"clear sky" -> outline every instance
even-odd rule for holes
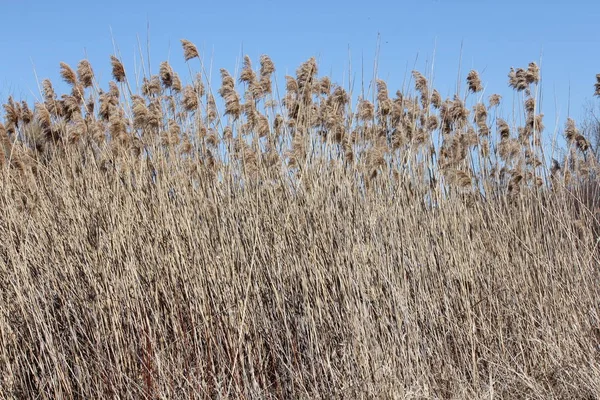
[[[510,67],[526,67],[531,60],[541,64],[546,134],[552,134],[558,117],[561,130],[569,108],[572,117],[581,117],[583,104],[592,99],[595,74],[600,72],[600,1],[515,0],[331,1],[306,0],[298,2],[269,0],[229,1],[76,1],[3,0],[0,4],[1,15],[0,30],[0,96],[4,100],[8,94],[33,101],[38,92],[35,76],[59,82],[59,62],[63,61],[75,68],[79,59],[88,58],[104,86],[110,77],[109,55],[113,53],[114,38],[130,77],[139,58],[138,37],[144,49],[149,37],[151,66],[156,73],[159,63],[168,59],[185,81],[187,70],[184,64],[179,39],[185,38],[195,43],[208,64],[212,59],[213,73],[217,77],[219,67],[234,73],[243,54],[248,54],[258,67],[258,57],[266,52],[274,61],[281,85],[283,74],[292,74],[300,63],[312,56],[317,57],[320,75],[328,74],[338,83],[348,79],[349,61],[351,56],[353,79],[360,86],[362,65],[366,80],[372,77],[378,38],[381,42],[377,75],[387,81],[392,96],[413,68],[426,73],[434,61],[434,86],[445,96],[454,94],[461,59],[461,82],[471,68],[478,70],[486,87],[486,96],[495,92],[505,95],[503,114],[511,111],[512,95],[507,86],[507,74]]]

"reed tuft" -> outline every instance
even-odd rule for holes
[[[191,42],[187,40],[181,38],[180,42],[181,42],[184,53],[184,59],[186,62],[194,58],[199,58],[199,54],[197,49],[195,45]]]
[[[112,75],[115,80],[115,81],[120,83],[125,82],[126,78],[125,73],[125,69],[123,65],[119,59],[113,55],[111,55]]]

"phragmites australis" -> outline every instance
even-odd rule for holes
[[[172,78],[172,84],[171,88],[174,92],[179,93],[182,89],[182,85],[181,80],[178,74],[177,73],[173,73]]]
[[[85,88],[91,87],[93,85],[93,81],[94,75],[93,70],[89,61],[84,59],[78,63],[77,72],[80,84]]]
[[[30,123],[32,121],[33,117],[33,113],[29,107],[26,101],[21,101],[21,120],[26,124]]]
[[[509,79],[509,86],[514,89],[518,91],[522,91],[527,89],[528,85],[527,76],[527,71],[520,68],[515,70],[512,66],[508,75]]]
[[[497,122],[497,129],[500,136],[502,140],[508,139],[510,135],[510,129],[508,123],[504,120],[498,117]]]
[[[42,83],[42,89],[44,97],[44,102],[47,108],[51,115],[56,116],[60,116],[61,112],[55,91],[51,82],[49,79],[45,79]]]
[[[147,107],[144,99],[140,96],[136,95],[132,95],[131,100],[133,104],[132,108],[133,118],[133,126],[137,129],[141,129],[145,127],[148,122],[149,118],[149,111]]]
[[[160,64],[159,72],[160,78],[162,83],[165,88],[171,88],[173,84],[173,73],[174,73],[168,61],[165,61]]]
[[[535,84],[539,83],[540,77],[540,70],[538,66],[535,62],[530,62],[532,63],[529,63],[526,75],[526,79],[528,84],[535,83]]]
[[[499,105],[501,101],[502,98],[503,97],[498,94],[494,94],[490,95],[488,100],[489,106],[489,108],[491,108]]]
[[[445,172],[448,178],[451,183],[461,188],[466,188],[472,186],[472,176],[468,173],[464,171],[454,169],[450,169]]]
[[[389,97],[389,94],[386,82],[377,78],[376,84],[377,86],[377,91],[378,113],[382,116],[386,116],[390,114],[393,106],[392,102]]]
[[[148,106],[148,110],[149,112],[147,118],[147,124],[155,130],[160,128],[162,123],[164,113],[163,112],[161,104],[158,99],[153,99]]]
[[[184,53],[184,58],[186,62],[193,58],[199,57],[199,54],[197,49],[195,45],[191,42],[187,40],[183,39],[180,39]]]
[[[209,92],[206,97],[206,104],[207,108],[206,111],[206,115],[208,122],[213,122],[219,117],[216,102],[213,95]],[[233,115],[234,110],[231,110]]]
[[[12,142],[4,125],[0,122],[0,159],[4,160],[4,156],[1,152],[1,147],[5,147],[4,148],[5,151],[9,152],[12,146]]]
[[[125,70],[124,66],[123,65],[119,59],[113,55],[111,55],[110,58],[111,59],[112,71],[113,78],[118,82],[120,83],[125,82],[126,77]]]
[[[271,74],[275,71],[275,67],[271,59],[268,55],[261,55],[260,60],[260,78],[259,82],[255,86],[259,87],[255,91],[257,95],[256,97],[259,98],[267,94],[272,93],[272,87]]]
[[[420,92],[427,91],[428,83],[426,78],[419,72],[413,69],[412,74],[412,75],[415,80],[415,89]]]
[[[142,94],[145,96],[155,96],[161,94],[161,81],[159,76],[154,75],[148,80],[144,76],[142,86]]]
[[[286,91],[288,92],[297,93],[299,89],[298,83],[296,79],[294,77],[290,76],[285,76],[286,82]]]
[[[35,106],[35,119],[38,123],[44,132],[49,133],[51,126],[51,115],[48,109],[44,103],[37,103]]]
[[[372,120],[374,117],[374,105],[370,101],[363,99],[359,99],[359,101],[357,109],[357,117],[359,120],[366,121]]]
[[[535,109],[535,105],[536,103],[534,98],[532,97],[528,97],[525,101],[525,109],[527,113],[533,113]]]
[[[11,130],[14,128],[18,127],[19,120],[21,119],[21,108],[20,103],[14,101],[11,95],[10,97],[9,95],[8,102],[2,106],[5,110],[5,117],[8,126],[7,129]]]
[[[419,72],[415,70],[413,72],[412,70],[412,75],[415,80],[415,89],[420,92],[423,93],[427,93],[428,91],[428,83],[426,78]]]
[[[344,107],[349,103],[350,97],[346,91],[340,86],[336,86],[331,95],[328,97],[327,102],[331,104],[334,109],[340,114],[344,111]]]
[[[231,115],[235,120],[239,117],[241,113],[240,98],[238,94],[235,90],[235,82],[232,76],[224,69],[220,69],[222,84],[219,93],[225,101],[225,115]]]
[[[247,84],[250,85],[254,84],[256,80],[256,73],[253,71],[250,57],[247,55],[244,56],[243,67],[240,76],[239,81]]]
[[[269,75],[275,72],[275,67],[273,62],[269,56],[265,54],[264,54],[260,56],[260,66],[261,64],[260,73],[261,77],[264,77]]]
[[[564,135],[567,140],[569,144],[579,135],[579,131],[577,128],[574,120],[570,118],[567,118],[565,125]]]
[[[486,123],[487,117],[487,110],[484,104],[482,103],[477,103],[474,107],[474,116],[473,121],[479,126]]]
[[[316,90],[317,94],[327,95],[329,94],[332,86],[331,81],[329,77],[325,76],[319,80]]]
[[[313,56],[310,59],[303,63],[301,65],[296,71],[296,77],[299,89],[304,92],[306,97],[310,96],[310,85],[312,85],[314,77],[318,73],[316,60]]]
[[[439,121],[437,116],[435,115],[430,115],[427,119],[426,123],[426,127],[427,131],[432,132],[439,128]]]
[[[435,89],[432,91],[431,98],[431,104],[435,109],[439,109],[441,107],[442,103],[442,98],[439,92]]]
[[[580,151],[585,152],[589,149],[590,145],[588,140],[583,135],[579,134],[575,136],[575,143],[577,147]]]
[[[67,64],[63,62],[60,62],[60,68],[61,66],[60,72],[61,76],[65,82],[71,85],[76,85],[77,81],[77,77],[75,71]]]
[[[183,94],[182,103],[184,110],[190,112],[198,109],[199,101],[199,97],[193,86],[188,85],[183,88]]]
[[[194,89],[200,98],[201,97],[205,95],[205,88],[203,83],[201,74],[197,74],[194,83]]]
[[[42,83],[42,89],[45,101],[50,102],[56,100],[56,94],[54,90],[53,86],[50,80],[49,79],[45,79]]]
[[[467,119],[469,114],[469,110],[465,107],[463,102],[456,94],[450,108],[450,114],[451,118],[455,123],[458,127],[462,127],[467,123]]]
[[[539,83],[540,77],[540,70],[538,66],[535,62],[531,62],[526,70],[521,68],[517,68],[516,71],[512,66],[508,76],[509,78],[509,86],[518,91],[528,90],[529,84],[535,84]]]
[[[483,86],[481,82],[481,80],[477,71],[473,70],[471,70],[468,74],[467,78],[467,82],[469,90],[474,93],[475,93],[479,92],[483,90]]]
[[[386,82],[378,78],[369,83],[371,90],[354,105],[349,94],[327,76],[318,76],[315,58],[309,59],[296,70],[296,76],[286,76],[286,92],[283,97],[273,95],[275,65],[267,55],[260,55],[260,70],[246,55],[238,78],[221,69],[221,87],[217,90],[205,91],[201,73],[193,76],[186,86],[169,63],[162,62],[156,75],[143,78],[137,95],[122,96],[132,83],[118,58],[111,56],[114,80],[105,89],[99,88],[89,61],[81,59],[74,70],[66,63],[60,63],[60,78],[70,85],[66,93],[57,95],[49,80],[43,83],[43,101],[32,111],[25,102],[16,102],[10,97],[2,110],[8,136],[18,141],[23,137],[28,140],[32,135],[62,145],[105,136],[109,142],[116,137],[118,143],[140,137],[148,144],[162,143],[169,146],[180,143],[176,154],[188,154],[198,144],[197,158],[205,157],[206,146],[218,146],[220,140],[230,143],[239,138],[256,141],[257,147],[250,147],[260,165],[264,165],[263,150],[276,148],[282,155],[292,148],[291,165],[304,166],[335,148],[335,158],[362,166],[368,160],[367,172],[375,175],[386,170],[387,164],[413,162],[404,156],[404,150],[431,153],[431,175],[445,174],[439,168],[466,171],[454,183],[460,187],[477,186],[481,178],[496,177],[489,173],[493,168],[521,169],[525,187],[533,184],[535,176],[530,179],[527,174],[546,160],[537,156],[544,127],[535,89],[540,80],[540,70],[534,62],[525,69],[512,69],[509,84],[522,93],[524,117],[511,119],[511,125],[499,117],[499,109],[491,111],[501,103],[501,95],[481,96],[485,89],[477,70],[470,70],[466,78],[468,90],[465,96],[451,94],[445,101],[421,73],[413,70],[414,86],[407,92],[398,91],[392,99]],[[569,119],[564,130],[571,153],[580,160],[589,158],[590,143],[575,126],[575,122]],[[197,49],[189,42],[181,40],[186,60],[198,57]],[[468,155],[486,156],[485,161],[467,168]],[[230,150],[210,147],[217,159]],[[420,177],[426,166],[418,164],[415,168]],[[595,88],[600,97],[600,73]],[[219,108],[211,95],[219,93]],[[440,141],[436,146],[432,144],[438,136]],[[35,146],[35,140],[25,146]],[[489,136],[495,128],[497,135]]]

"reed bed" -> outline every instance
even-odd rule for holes
[[[372,99],[362,98],[319,74],[315,59],[308,60],[278,84],[274,62],[264,54],[255,68],[247,56],[237,77],[221,69],[221,85],[212,87],[195,44],[181,40],[190,75],[183,80],[166,61],[136,89],[119,57],[111,56],[113,81],[102,90],[88,61],[81,61],[75,69],[61,62],[61,75],[72,91],[59,96],[48,79],[42,83],[43,98],[33,106],[10,98],[5,102],[1,138],[0,221],[0,394],[1,398],[305,398],[500,399],[597,398],[600,391],[600,297],[597,163],[575,122],[569,119],[563,129],[566,147],[559,158],[544,153],[544,120],[537,104],[541,71],[535,63],[509,72],[509,84],[522,101],[514,115],[499,116],[500,95],[485,95],[478,72],[468,72],[466,92],[444,100],[421,73],[413,71],[411,87],[391,97],[385,81],[374,80]]]

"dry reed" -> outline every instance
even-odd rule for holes
[[[125,99],[114,81],[106,92],[95,88],[93,67],[84,59],[75,71],[61,62],[61,76],[74,90],[58,98],[50,81],[43,81],[43,100],[30,107],[9,97],[4,105],[4,124],[0,124],[0,236],[0,398],[495,398],[595,398],[600,391],[600,310],[599,305],[597,165],[574,121],[568,120],[564,132],[569,147],[565,157],[546,168],[538,136],[544,134],[535,99],[526,94],[521,109],[525,126],[512,126],[490,110],[500,104],[500,95],[490,95],[487,106],[459,94],[444,100],[421,73],[413,71],[415,90],[390,95],[386,82],[376,79],[376,103],[355,97],[326,77],[320,77],[313,57],[286,78],[285,93],[272,93],[273,61],[263,54],[257,74],[247,56],[238,80],[222,69],[218,100],[200,74],[190,83],[182,82],[167,61],[161,64],[158,76],[147,76],[136,93]],[[530,94],[541,79],[539,68],[534,64],[510,72],[509,86]],[[112,55],[112,76],[118,84],[126,81],[124,65]],[[470,93],[484,90],[479,73],[471,70],[466,79]],[[181,40],[185,62],[200,56],[192,42]]]

